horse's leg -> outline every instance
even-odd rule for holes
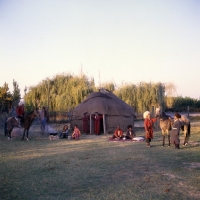
[[[165,135],[162,135],[163,142],[162,147],[166,146],[165,145]]]
[[[22,140],[24,140],[25,133],[26,129],[24,127],[24,130]]]
[[[11,140],[11,135],[12,129],[7,132],[8,136],[7,140]]]
[[[169,130],[167,130],[168,140],[168,146],[169,148],[171,143],[170,140],[170,134]]]
[[[7,136],[8,134],[7,140],[10,140],[10,131],[7,131]]]
[[[9,141],[10,140],[12,140],[11,135],[12,131],[14,127],[13,125],[12,127],[8,132]]]
[[[7,124],[6,120],[7,121],[6,119],[4,126],[4,130],[5,136],[8,135]]]
[[[28,127],[27,129],[26,140],[29,141],[28,137],[29,129]]]
[[[165,132],[162,128],[162,147],[164,147],[165,143]]]
[[[189,125],[187,127],[187,144],[189,141],[191,128],[190,122]]]
[[[190,134],[189,136],[188,126],[184,125],[184,141],[183,145],[187,145],[189,140]]]

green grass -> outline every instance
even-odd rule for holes
[[[53,141],[49,141],[46,136],[40,136],[38,129],[33,127],[30,134],[30,142],[22,141],[16,137],[11,141],[7,141],[3,134],[3,128],[0,132],[0,199],[14,199],[41,200],[46,199],[50,200],[59,199],[114,199],[128,199],[139,199],[137,200],[151,199],[155,200],[174,199],[189,200],[200,199],[200,128],[196,127],[192,130],[192,134],[189,145],[178,150],[173,147],[161,147],[161,135],[160,131],[155,132],[155,136],[152,142],[153,148],[145,148],[145,142],[108,142],[108,135],[94,136],[95,135],[84,136],[78,141],[71,141],[64,139]],[[142,129],[137,129],[137,136],[144,134]],[[181,142],[184,137],[181,136]]]

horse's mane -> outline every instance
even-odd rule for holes
[[[30,116],[31,115],[32,115],[35,110],[32,110],[34,111],[30,111],[27,115],[26,113],[26,117]]]
[[[168,115],[164,112],[163,111],[160,117],[161,118],[164,120],[167,119],[169,119],[170,116]]]

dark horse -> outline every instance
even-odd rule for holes
[[[162,145],[164,148],[165,142],[165,136],[169,137],[168,138],[168,145],[170,148],[170,130],[172,129],[171,122],[172,124],[172,120],[171,117],[167,115],[163,112],[159,111],[161,110],[156,110],[156,116],[159,120],[160,130],[161,128],[162,134],[162,143],[163,141]]]
[[[32,123],[36,116],[38,116],[38,111],[35,109],[24,117],[24,124],[23,122],[22,126],[24,129],[22,140],[24,140],[25,134],[26,132],[26,139],[28,142],[28,135],[30,127],[32,124]],[[17,119],[14,117],[10,117],[6,120],[5,125],[5,136],[8,135],[8,140],[11,140],[11,133],[14,127],[19,127],[19,124],[18,119]]]
[[[184,115],[181,115],[181,119],[178,120],[180,120],[182,124],[181,128],[184,133],[184,141],[183,145],[186,146],[188,144],[190,136],[191,126],[189,118]]]
[[[156,109],[156,117],[159,118],[160,123],[160,127],[162,131],[163,141],[163,147],[165,143],[165,135],[169,136],[168,137],[169,145],[167,146],[170,146],[170,136],[171,124],[173,123],[173,119],[169,116],[165,114],[165,113],[160,110],[162,109]],[[191,128],[190,121],[185,115],[181,115],[181,118],[179,119],[181,123],[181,129],[184,133],[184,140],[183,144],[184,146],[188,144],[189,139],[190,135],[190,130]]]

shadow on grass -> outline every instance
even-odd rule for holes
[[[1,173],[0,182],[1,199],[135,199],[199,199],[200,195],[199,189],[200,187],[199,178],[200,172],[199,168],[185,169],[186,163],[200,162],[199,155],[200,146],[196,146],[189,148],[187,146],[178,151],[171,147],[162,148],[159,138],[161,137],[160,132],[156,132],[155,137],[152,142],[153,148],[145,148],[145,142],[109,142],[107,137],[103,135],[96,137],[84,137],[78,141],[59,140],[55,141],[33,139],[29,142],[23,142],[19,140],[7,141],[0,135],[0,148],[1,162],[0,169]],[[190,137],[192,140],[199,141],[200,135],[196,134]]]

